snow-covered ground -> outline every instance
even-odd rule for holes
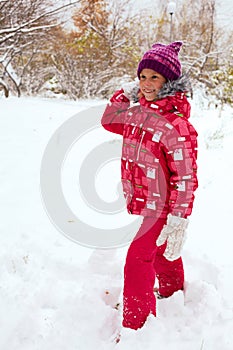
[[[233,194],[233,109],[225,108],[220,119],[219,112],[198,92],[192,102],[192,122],[199,133],[199,188],[196,193],[196,199],[183,256],[186,270],[186,280],[185,293],[178,292],[169,299],[159,300],[157,304],[158,318],[150,317],[144,327],[137,332],[126,329],[122,330],[121,341],[117,344],[113,341],[121,322],[121,305],[118,311],[115,307],[121,299],[123,281],[122,274],[127,247],[111,250],[95,250],[78,245],[66,238],[56,230],[45,213],[41,199],[39,182],[41,160],[46,146],[50,138],[59,126],[79,111],[102,102],[90,100],[77,102],[37,98],[18,98],[0,99],[0,184],[1,217],[0,224],[1,240],[0,271],[0,348],[6,350],[92,350],[99,349],[146,350],[231,350],[233,346],[233,306],[232,302],[233,288],[232,274],[233,268],[233,226],[232,222],[233,212],[232,200]],[[106,186],[106,178],[102,185]]]

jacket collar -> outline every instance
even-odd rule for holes
[[[191,91],[191,85],[189,79],[185,76],[181,76],[180,78],[174,81],[169,81],[163,85],[162,89],[159,92],[156,101],[147,101],[143,96],[139,101],[140,105],[144,107],[149,108],[156,110],[159,114],[163,115],[163,114],[168,112],[173,113],[181,117],[190,118],[190,105],[186,95],[188,91]]]

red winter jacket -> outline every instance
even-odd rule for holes
[[[126,199],[128,212],[144,216],[166,217],[169,213],[183,217],[190,215],[193,207],[194,193],[198,185],[196,172],[197,168],[196,160],[197,156],[197,133],[188,120],[190,116],[190,105],[184,92],[180,91],[180,84],[170,82],[170,88],[163,88],[160,93],[161,98],[153,102],[148,102],[143,96],[138,103],[130,107],[130,102],[124,95],[122,90],[117,91],[113,96],[103,115],[101,122],[104,128],[112,132],[123,135],[121,166],[122,182],[124,195]],[[175,91],[178,85],[179,91]]]

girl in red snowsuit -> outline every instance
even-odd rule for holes
[[[121,173],[123,189],[129,213],[143,216],[143,222],[128,250],[124,272],[123,313],[123,326],[135,329],[142,327],[150,313],[156,316],[156,299],[154,293],[155,278],[157,277],[159,286],[157,295],[161,297],[169,297],[175,292],[183,289],[184,275],[182,260],[180,256],[188,223],[187,217],[191,214],[195,191],[197,187],[196,165],[197,151],[197,133],[189,121],[190,113],[190,105],[186,96],[189,86],[187,77],[181,75],[181,67],[178,56],[182,42],[176,42],[169,45],[154,44],[152,48],[144,54],[138,68],[139,85],[136,89],[137,102],[131,105],[130,100],[135,99],[135,88],[131,88],[131,84],[115,92],[102,117],[102,124],[105,129],[123,136],[123,140],[121,164]]]

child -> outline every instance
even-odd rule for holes
[[[159,287],[157,293],[158,297],[168,297],[178,290],[183,290],[184,284],[184,273],[182,259],[180,255],[185,238],[185,233],[188,223],[187,217],[191,214],[194,197],[194,192],[198,186],[196,173],[197,141],[197,133],[189,121],[190,111],[190,105],[186,96],[189,85],[187,77],[181,75],[181,66],[178,55],[182,42],[174,42],[168,45],[154,44],[150,50],[144,54],[138,66],[139,89],[136,89],[138,102],[130,105],[130,100],[135,100],[135,89],[127,87],[115,92],[102,117],[102,124],[105,129],[123,136],[121,168],[123,190],[129,213],[143,216],[143,222],[128,250],[124,271],[123,312],[123,326],[128,327],[135,330],[143,326],[149,314],[156,315],[156,300],[154,292],[154,283],[157,276]]]

